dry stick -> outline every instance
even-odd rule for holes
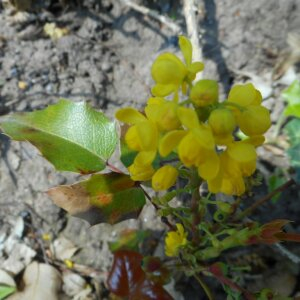
[[[196,15],[195,11],[195,7],[194,0],[184,0],[183,3],[183,9],[186,22],[187,32],[187,34],[191,41],[193,48],[193,60],[196,61],[202,61],[203,57],[202,52],[202,50],[200,46],[198,28],[198,24]],[[195,80],[199,80],[201,76],[199,72]]]
[[[255,209],[269,200],[278,193],[283,191],[292,185],[296,183],[295,182],[293,179],[291,179],[285,183],[277,188],[267,195],[256,202],[244,211],[237,216],[237,219],[241,219],[253,212]]]
[[[181,28],[176,24],[169,18],[165,16],[160,15],[154,10],[152,10],[146,7],[136,4],[129,0],[121,0],[121,2],[122,2],[129,7],[145,15],[149,16],[165,25],[177,34],[178,34],[181,32]]]

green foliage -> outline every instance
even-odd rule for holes
[[[287,103],[284,113],[287,116],[292,116],[300,118],[300,82],[296,79],[282,94],[283,97]]]
[[[288,122],[289,123],[285,126],[284,130],[287,135],[289,139],[290,146],[288,150],[287,149],[287,153],[289,157],[291,166],[295,169],[295,180],[300,183],[300,119],[296,118]],[[300,98],[300,90],[299,92],[299,100]]]
[[[139,250],[139,246],[143,241],[145,238],[149,236],[150,232],[148,231],[143,230],[125,229],[125,230],[121,232],[117,240],[114,242],[109,243],[109,247],[112,252],[115,252],[119,250],[128,250],[137,251]]]
[[[285,179],[280,169],[276,169],[274,173],[269,177],[268,182],[269,192],[271,192],[275,190],[277,188],[283,184],[284,184],[285,180]],[[281,194],[282,193],[279,193],[272,197],[272,198],[273,203],[277,203],[276,202],[279,198]]]
[[[13,139],[20,141],[29,141],[39,149],[45,158],[49,160],[54,165],[57,170],[64,171],[70,171],[85,174],[93,173],[104,169],[106,165],[106,161],[112,154],[115,149],[117,142],[117,135],[114,122],[111,122],[102,112],[98,112],[84,103],[74,103],[70,101],[62,99],[58,103],[43,110],[27,113],[18,113],[6,116],[0,122],[0,124],[5,133]]]
[[[0,300],[4,300],[5,299],[10,295],[16,291],[16,289],[17,288],[8,286],[4,285],[1,285],[0,283]]]

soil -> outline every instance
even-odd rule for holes
[[[39,1],[26,12],[17,12],[3,0],[0,4],[0,115],[15,112],[25,112],[43,108],[57,102],[59,98],[67,98],[73,101],[87,101],[95,108],[103,110],[111,118],[117,108],[128,105],[141,108],[149,97],[151,84],[150,66],[156,56],[163,51],[178,52],[177,33],[150,17],[135,11],[122,2],[110,0],[69,1],[65,6],[63,1]],[[275,81],[271,79],[276,65],[289,51],[287,40],[288,34],[300,32],[300,4],[298,0],[237,1],[231,0],[223,1],[203,0],[197,5],[199,30],[205,66],[204,77],[219,80],[222,93],[227,92],[234,83],[250,80],[258,84],[266,98],[264,103],[272,112],[272,120],[275,124],[283,108],[283,102],[280,93],[294,77]],[[64,235],[82,250],[73,259],[76,263],[91,267],[99,271],[98,281],[101,291],[93,295],[94,299],[107,299],[104,283],[112,260],[108,245],[125,225],[130,228],[146,228],[159,232],[158,236],[163,234],[164,225],[159,221],[151,204],[145,207],[139,220],[131,220],[114,226],[98,225],[90,228],[84,221],[67,215],[52,203],[45,193],[48,188],[58,185],[72,183],[80,178],[74,174],[56,172],[52,166],[40,156],[37,150],[29,144],[12,141],[0,133],[0,230],[11,230],[17,216],[31,215],[33,226],[39,234],[51,233],[55,236]],[[262,261],[263,277],[272,269],[279,277],[272,285],[286,287],[285,294],[294,296],[300,289],[300,281],[297,264],[276,247],[270,248],[264,247],[235,254],[243,257],[255,252]],[[300,220],[299,189],[293,187],[283,193],[277,203],[270,202],[258,209],[254,217],[264,222],[277,218],[285,218],[295,221],[290,225],[291,230],[300,232]],[[267,180],[277,167],[288,168],[288,162],[284,153],[261,147],[258,167],[264,178],[264,185],[256,189],[254,198],[258,198],[265,193]],[[181,1],[173,1],[140,0],[135,3],[154,9],[160,14],[170,16],[185,34],[186,30]],[[206,299],[200,287],[192,280],[176,278],[178,292],[174,298],[179,299]],[[43,34],[43,25],[51,22],[68,29],[69,33],[56,41]],[[300,247],[292,244],[286,247],[296,255],[300,255]],[[248,274],[254,289],[262,279],[255,279],[256,274]],[[220,299],[225,299],[220,287],[215,286]],[[280,277],[281,272],[289,275],[287,279]],[[245,205],[249,205],[253,198],[245,200]],[[299,71],[295,65],[296,77]]]

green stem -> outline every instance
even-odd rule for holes
[[[201,277],[196,274],[193,275],[195,278],[199,283],[207,296],[209,300],[214,300],[214,296],[213,296],[212,292],[205,282],[203,281]]]

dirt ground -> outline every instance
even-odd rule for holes
[[[124,2],[115,0],[86,0],[79,4],[61,5],[59,1],[45,1],[25,13],[17,13],[3,0],[0,4],[0,115],[15,112],[33,111],[57,102],[59,98],[67,98],[76,101],[88,101],[94,107],[102,110],[111,118],[117,108],[127,105],[142,107],[149,96],[151,83],[150,66],[156,56],[163,51],[177,52],[177,34],[165,25],[128,7]],[[299,68],[292,66],[289,73],[274,79],[275,66],[287,57],[290,50],[286,40],[290,33],[299,33],[300,23],[300,2],[296,0],[254,0],[250,1],[244,0],[199,0],[197,6],[199,31],[205,66],[204,77],[218,80],[223,94],[236,82],[252,81],[261,90],[265,100],[265,104],[271,111],[272,120],[275,125],[284,105],[279,93],[299,75]],[[36,260],[43,261],[43,252],[35,244],[48,242],[42,239],[43,235],[49,234],[54,238],[64,236],[81,250],[71,259],[77,264],[91,267],[95,275],[84,277],[94,288],[89,299],[107,299],[108,295],[104,283],[112,258],[107,245],[125,225],[98,225],[91,228],[83,221],[67,215],[54,205],[44,192],[49,188],[60,184],[73,183],[79,178],[75,174],[59,173],[29,144],[10,141],[6,136],[0,134],[0,265],[7,264],[8,255],[2,251],[1,244],[14,228],[18,216],[30,219],[30,230],[36,234],[34,245],[38,254]],[[248,274],[248,287],[259,288],[262,283],[280,287],[286,295],[294,295],[300,290],[299,261],[289,257],[291,253],[300,258],[300,246],[287,244],[288,254],[277,248],[254,248],[257,257],[250,258],[252,264],[256,259],[262,274]],[[283,193],[277,205],[271,202],[259,209],[254,217],[262,221],[267,221],[276,218],[285,218],[295,221],[290,225],[292,230],[300,232],[300,217],[299,190],[295,187]],[[174,0],[165,1],[146,0],[135,2],[153,9],[162,15],[167,15],[186,33],[185,19],[182,13],[182,2]],[[265,179],[273,173],[277,167],[287,168],[288,162],[284,153],[261,147],[259,168]],[[157,237],[162,236],[164,227],[156,216],[153,207],[149,204],[143,211],[140,219],[127,221],[126,226],[133,228],[147,228],[158,232]],[[205,299],[200,287],[191,280],[177,278],[176,288],[170,287],[176,299]],[[43,26],[52,21],[70,32],[56,41],[43,34]],[[254,194],[255,199],[267,191],[264,184]],[[237,254],[247,257],[250,251]],[[74,299],[65,295],[60,299]],[[218,299],[225,299],[221,293]],[[247,200],[249,204],[254,198]]]

